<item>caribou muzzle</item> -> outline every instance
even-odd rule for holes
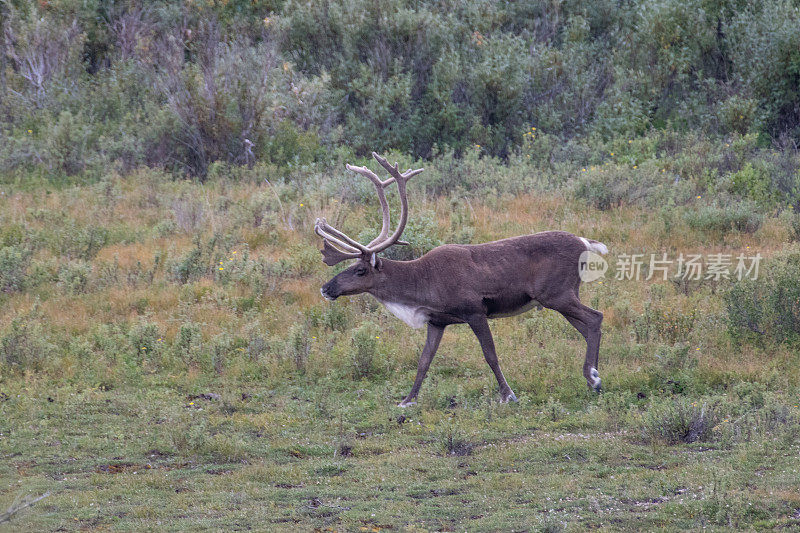
[[[331,294],[329,291],[328,284],[327,284],[321,288],[320,291],[321,294],[326,300],[333,301],[337,299],[339,295],[334,293],[335,294]]]

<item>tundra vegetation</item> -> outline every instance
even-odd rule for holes
[[[798,81],[800,10],[788,1],[539,2],[352,2],[5,0],[0,8],[0,530],[144,529],[397,530],[750,530],[800,527],[800,177]],[[365,243],[380,225],[372,185],[345,170],[344,164],[369,165],[372,148],[405,167],[427,169],[409,183],[410,219],[403,238],[412,244],[385,251],[393,260],[414,258],[443,242],[476,243],[543,230],[561,229],[607,243],[612,270],[622,253],[763,255],[759,280],[674,278],[634,282],[607,277],[582,287],[582,300],[605,314],[600,360],[604,393],[591,394],[581,374],[584,340],[559,314],[546,310],[492,321],[501,366],[520,403],[498,404],[496,383],[468,326],[448,327],[415,407],[396,409],[414,375],[425,332],[410,329],[367,296],[324,302],[318,292],[332,270],[322,263],[313,222],[318,215]]]

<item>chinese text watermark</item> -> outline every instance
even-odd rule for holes
[[[646,281],[657,279],[665,281],[669,279],[694,280],[730,280],[757,279],[762,256],[758,252],[754,255],[717,253],[709,254],[687,254],[681,253],[676,257],[670,257],[666,252],[658,254],[654,253],[618,254],[612,277],[617,280]],[[609,268],[608,262],[601,256],[590,251],[581,253],[579,261],[579,274],[582,281],[589,282],[604,278]]]

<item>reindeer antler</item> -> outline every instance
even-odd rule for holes
[[[346,165],[347,169],[367,177],[375,185],[382,212],[382,228],[380,234],[366,246],[361,244],[330,225],[324,219],[317,219],[315,225],[315,232],[324,239],[323,260],[329,267],[347,259],[360,257],[365,255],[372,256],[386,249],[394,244],[409,244],[399,239],[406,225],[408,217],[408,205],[406,185],[410,178],[422,172],[424,169],[409,170],[400,174],[398,163],[392,166],[384,158],[373,152],[373,156],[381,166],[385,168],[391,177],[383,182],[376,174],[367,168]],[[394,232],[389,236],[390,224],[390,214],[389,207],[385,194],[385,188],[396,181],[401,203],[401,212],[400,221]]]

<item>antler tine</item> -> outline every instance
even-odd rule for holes
[[[338,248],[334,247],[337,251],[341,252],[343,249],[345,254],[352,254],[355,256],[360,256],[361,252],[353,248],[352,248],[342,241],[316,228],[315,231],[319,236],[323,238],[325,242],[331,245],[335,244]]]
[[[365,254],[372,252],[368,248],[359,243],[342,232],[329,225],[324,218],[315,220],[315,232],[326,240],[338,246],[349,253]]]
[[[408,217],[408,204],[406,188],[406,184],[409,179],[423,171],[425,169],[409,170],[404,173],[400,173],[398,162],[393,166],[389,164],[387,160],[373,151],[373,157],[377,160],[379,164],[385,168],[394,179],[397,182],[401,205],[401,211],[400,222],[392,235],[375,244],[371,243],[369,248],[372,253],[377,253],[391,246],[396,243],[404,230]]]
[[[392,177],[385,181],[381,181],[376,174],[366,167],[358,167],[347,164],[346,168],[362,175],[371,180],[375,185],[382,212],[382,228],[380,234],[367,245],[368,248],[384,240],[388,235],[390,227],[390,215],[389,206],[386,198],[384,189],[396,180]]]
[[[399,168],[399,163],[395,162],[395,165],[390,165],[387,160],[375,152],[371,154],[389,173],[394,179],[400,178],[407,182],[412,177],[424,171],[423,167],[415,170],[409,169],[403,173],[400,173]]]

